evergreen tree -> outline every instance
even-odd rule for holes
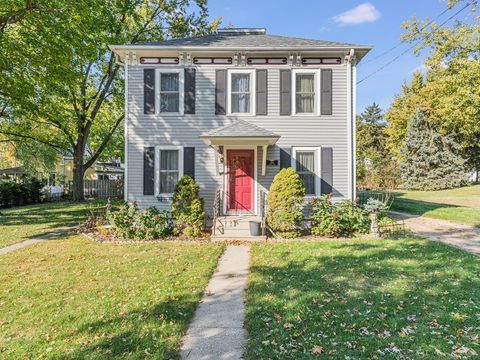
[[[397,166],[396,162],[392,164],[392,158],[387,148],[387,143],[386,124],[383,112],[378,104],[374,103],[364,110],[357,118],[357,129],[356,133],[357,145],[357,180],[360,184],[369,188],[392,188],[398,185]]]
[[[407,133],[404,145],[401,151],[402,158],[401,167],[401,175],[403,182],[402,187],[409,189],[420,190],[435,190],[452,188],[461,186],[465,184],[467,179],[465,168],[465,160],[459,155],[461,148],[459,144],[449,135],[440,135],[432,122],[429,122],[423,112],[417,110],[416,114],[411,120],[407,129]]]

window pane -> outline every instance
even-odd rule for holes
[[[179,112],[179,93],[161,93],[160,98],[160,112]]]
[[[296,77],[296,92],[309,93],[313,93],[314,91],[314,75],[312,74],[297,74]]]
[[[250,94],[232,94],[232,105],[231,109],[232,113],[249,113],[250,111]]]
[[[160,170],[178,170],[178,150],[161,150],[160,153]]]
[[[296,112],[299,113],[313,113],[314,111],[314,95],[301,94],[297,94],[296,97]]]
[[[307,195],[315,195],[315,175],[311,173],[306,173],[302,174],[299,174],[300,177],[304,183]]]
[[[175,172],[161,172],[160,175],[160,187],[159,191],[164,194],[167,193],[172,193],[174,192],[174,188],[178,179],[178,171],[173,171]]]
[[[231,83],[232,88],[232,92],[241,92],[246,93],[250,92],[250,74],[232,74],[232,85]]]
[[[314,111],[315,104],[314,100],[315,96],[314,81],[314,74],[296,74],[296,113],[313,113]]]
[[[178,91],[179,89],[179,74],[177,73],[162,73],[161,76],[161,81],[160,90],[163,91]]]
[[[297,164],[297,171],[300,172],[304,172],[306,171],[314,173],[315,171],[315,153],[313,152],[298,152],[297,150],[296,154]]]

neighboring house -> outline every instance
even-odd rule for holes
[[[270,35],[263,29],[225,29],[209,36],[127,45],[111,45],[119,61],[124,64],[126,85],[125,158],[125,200],[137,202],[140,207],[154,206],[160,209],[168,209],[175,183],[184,173],[194,177],[205,200],[206,213],[210,215],[263,215],[263,195],[280,169],[292,166],[300,175],[305,183],[308,196],[332,193],[335,200],[355,198],[355,99],[356,65],[372,47],[370,46]]]

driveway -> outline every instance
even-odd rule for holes
[[[433,219],[411,214],[392,211],[388,211],[394,218],[404,220],[407,228],[417,235],[422,236],[434,241],[438,241],[461,249],[465,251],[476,255],[480,255],[480,229],[467,225],[455,223],[445,220]]]

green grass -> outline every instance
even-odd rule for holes
[[[141,359],[147,358],[168,359],[177,357],[180,341],[222,251],[222,245],[207,244],[169,243],[114,245],[92,243],[79,236],[45,242],[0,257],[0,359],[48,358],[53,359],[97,359],[118,358]]]
[[[427,217],[446,220],[480,227],[480,185],[474,185],[472,186],[449,190],[433,191],[398,191],[393,193],[395,197],[390,209],[421,215]],[[362,192],[361,196],[368,196],[368,192]]]
[[[315,357],[337,359],[388,359],[477,358],[480,353],[480,258],[442,244],[414,238],[404,238],[395,240],[365,240],[255,244],[252,249],[251,271],[247,293],[247,327],[249,336],[246,359],[310,359]]]
[[[0,248],[18,242],[46,233],[53,231],[59,228],[70,226],[77,225],[84,221],[88,214],[88,209],[105,205],[106,201],[102,200],[88,201],[80,203],[75,203],[68,201],[59,201],[32,205],[7,209],[0,209]]]

